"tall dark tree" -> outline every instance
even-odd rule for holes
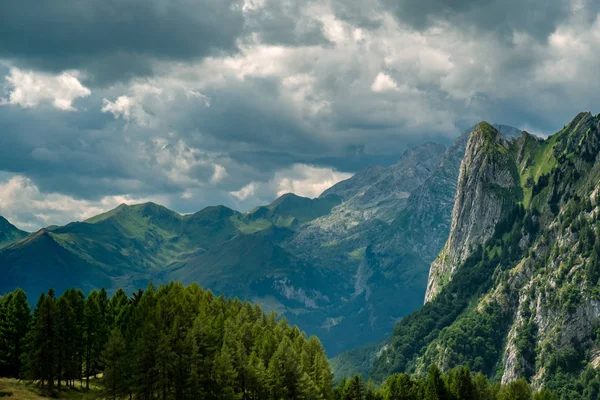
[[[68,301],[70,306],[73,311],[74,319],[74,325],[73,330],[70,334],[71,338],[70,346],[73,354],[73,359],[69,366],[68,376],[72,387],[75,383],[75,380],[79,379],[82,386],[83,382],[83,368],[85,356],[85,340],[84,336],[85,320],[85,297],[82,291],[73,288],[65,291],[61,297],[65,297]]]
[[[100,361],[101,349],[102,318],[98,301],[98,296],[97,292],[92,292],[85,300],[83,329],[84,345],[84,354],[86,387],[89,391],[89,386],[90,376],[96,375],[96,369]]]
[[[342,400],[365,400],[365,386],[363,381],[361,377],[356,375],[347,381],[343,390],[342,396]]]
[[[75,313],[69,301],[68,297],[63,294],[56,303],[57,313],[57,329],[56,346],[57,368],[58,386],[60,387],[63,380],[67,382],[71,381],[76,378],[75,373],[77,360],[76,349],[73,345],[77,328],[75,317]]]
[[[39,379],[42,386],[47,385],[51,390],[54,386],[56,376],[57,346],[57,308],[56,308],[54,291],[50,288],[48,295],[42,294],[39,299],[34,312],[32,327],[28,335],[27,344],[26,365],[27,375],[32,379]]]
[[[128,375],[127,371],[129,367],[128,364],[126,343],[119,329],[113,329],[110,335],[104,351],[102,357],[104,368],[104,382],[106,389],[107,395],[114,400],[121,397],[127,393]]]
[[[464,366],[465,367],[458,367],[451,371],[448,378],[449,382],[449,390],[455,398],[462,400],[476,400],[476,393],[474,385],[472,379],[471,373],[468,367]]]
[[[22,369],[21,360],[23,356],[24,341],[29,329],[31,311],[27,299],[25,292],[21,289],[17,289],[0,300],[0,307],[3,311],[0,316],[0,363],[3,375],[14,377],[21,377],[22,373]]]
[[[442,374],[438,367],[435,364],[430,367],[425,383],[425,400],[445,400],[449,399],[448,393],[443,379]]]

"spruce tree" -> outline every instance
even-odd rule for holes
[[[84,318],[84,349],[85,367],[86,389],[89,389],[89,381],[91,375],[96,375],[96,368],[99,362],[101,347],[100,349],[101,327],[101,314],[97,299],[97,292],[93,292],[85,299]]]
[[[358,375],[354,375],[351,379],[347,381],[344,389],[342,395],[342,400],[364,400],[365,396],[365,387],[362,378]]]
[[[110,335],[105,348],[102,354],[102,358],[104,366],[104,382],[108,396],[114,400],[124,395],[127,391],[127,370],[129,366],[127,358],[127,350],[125,341],[119,329],[113,329]]]
[[[63,294],[56,303],[57,309],[57,330],[56,343],[57,365],[58,386],[60,387],[63,379],[67,382],[75,378],[74,374],[76,359],[75,349],[73,345],[76,331],[76,323],[74,311],[67,297]]]
[[[56,346],[57,328],[56,323],[57,317],[57,313],[54,296],[54,291],[50,288],[48,295],[42,294],[39,299],[34,312],[32,328],[28,335],[27,344],[28,351],[26,357],[26,363],[27,375],[30,379],[39,380],[42,386],[46,385],[51,389],[54,387],[56,370]]]
[[[22,375],[21,359],[23,355],[24,340],[29,329],[31,308],[30,309],[25,292],[21,289],[17,289],[0,300],[3,304],[4,316],[0,318],[0,327],[2,339],[0,341],[4,343],[4,350],[5,376],[18,377]]]
[[[464,366],[465,367],[459,367],[451,371],[449,375],[449,388],[451,393],[457,398],[463,400],[476,400],[475,388],[472,381],[471,373],[468,367]]]
[[[426,379],[425,386],[425,400],[444,400],[449,399],[443,378],[441,372],[437,366],[438,365],[433,364],[430,368]]]
[[[268,372],[271,388],[273,398],[278,399],[282,398],[289,399],[297,399],[299,394],[299,383],[302,373],[300,358],[293,346],[291,339],[287,335],[283,337],[269,364]]]
[[[231,351],[225,343],[220,352],[215,358],[213,367],[216,385],[215,390],[216,398],[222,400],[236,400],[241,398],[241,394],[237,389],[237,383],[238,373],[234,367],[233,358]]]

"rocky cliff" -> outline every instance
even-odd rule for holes
[[[514,203],[517,197],[516,191],[518,187],[515,168],[509,155],[509,142],[497,129],[483,121],[475,127],[470,136],[460,170],[452,215],[452,222],[448,239],[441,253],[431,266],[425,299],[426,302],[434,298],[444,285],[451,280],[455,269],[469,257],[475,249],[491,237],[500,218]]]
[[[397,372],[424,373],[430,364],[435,363],[446,370],[458,365],[466,365],[504,383],[523,377],[538,387],[547,387],[556,391],[560,398],[597,398],[598,392],[583,391],[581,381],[587,385],[600,361],[600,214],[600,116],[582,112],[557,133],[543,140],[524,133],[517,139],[507,141],[486,126],[471,137],[461,169],[454,209],[452,227],[446,246],[432,267],[428,301],[422,308],[399,323],[390,339],[375,358],[371,374],[376,379]]]

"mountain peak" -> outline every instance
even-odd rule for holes
[[[482,136],[486,140],[495,142],[500,141],[504,138],[498,129],[486,121],[482,121],[476,125],[472,132],[471,136]]]
[[[498,132],[498,130],[492,125],[486,121],[481,121],[475,126],[475,130],[478,131],[487,133],[491,133]]]

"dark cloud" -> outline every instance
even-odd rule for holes
[[[88,1],[68,0],[3,0],[0,4],[0,57],[16,59],[36,69],[59,71],[66,69],[82,69],[90,72],[95,80],[107,82],[150,73],[154,59],[185,60],[197,59],[217,51],[235,51],[237,37],[242,33],[244,21],[240,3],[236,0],[92,0]]]
[[[228,150],[235,148],[254,149],[268,149],[272,151],[289,151],[298,154],[321,153],[331,151],[316,132],[311,131],[312,126],[301,119],[288,98],[281,93],[281,81],[271,78],[248,78],[242,82],[232,81],[226,86],[206,91],[211,100],[210,107],[190,109],[184,109],[185,118],[172,122],[183,131],[196,131],[201,134],[200,139],[205,146],[206,136],[211,136],[219,147],[230,146]],[[190,135],[192,143],[194,143],[194,135]]]
[[[303,14],[311,4],[318,4],[313,0],[308,1],[300,0],[265,0],[254,8],[248,9],[245,13],[245,27],[247,35],[258,34],[262,43],[293,46],[302,45],[326,45],[330,43],[324,35],[322,22],[312,16],[303,16]]]
[[[282,189],[281,180],[319,187],[308,175],[328,182],[334,172],[353,172],[372,164],[393,165],[405,148],[429,141],[447,144],[462,131],[483,119],[547,134],[558,130],[582,109],[597,112],[600,89],[596,76],[600,30],[597,2],[581,3],[578,10],[565,2],[551,1],[543,6],[531,2],[411,0],[331,1],[266,0],[244,1],[90,0],[83,5],[74,0],[25,1],[7,0],[0,2],[0,77],[14,78],[14,71],[20,69],[20,80],[0,82],[0,190],[9,191],[5,183],[16,176],[14,193],[33,196],[36,204],[60,204],[69,199],[47,195],[55,193],[71,197],[80,209],[109,207],[122,196],[163,202],[180,212],[192,212],[208,205],[223,204],[244,210],[273,199]],[[75,96],[53,74],[67,69],[82,70],[73,76],[91,91],[88,96],[80,86]],[[45,212],[27,204],[18,217]],[[68,105],[54,104],[59,94]],[[23,97],[9,98],[15,91]]]
[[[543,40],[563,21],[571,14],[571,2],[562,0],[549,0],[542,3],[535,0],[381,0],[388,9],[393,11],[398,19],[409,24],[417,29],[425,29],[433,24],[441,22],[451,24],[459,29],[469,30],[474,28],[478,31],[491,32],[501,37],[512,38],[513,30],[521,32],[527,32],[538,39]]]
[[[337,18],[338,18],[360,28],[369,29],[375,29],[381,26],[383,17],[381,4],[375,1],[347,0],[332,0],[332,7]]]

